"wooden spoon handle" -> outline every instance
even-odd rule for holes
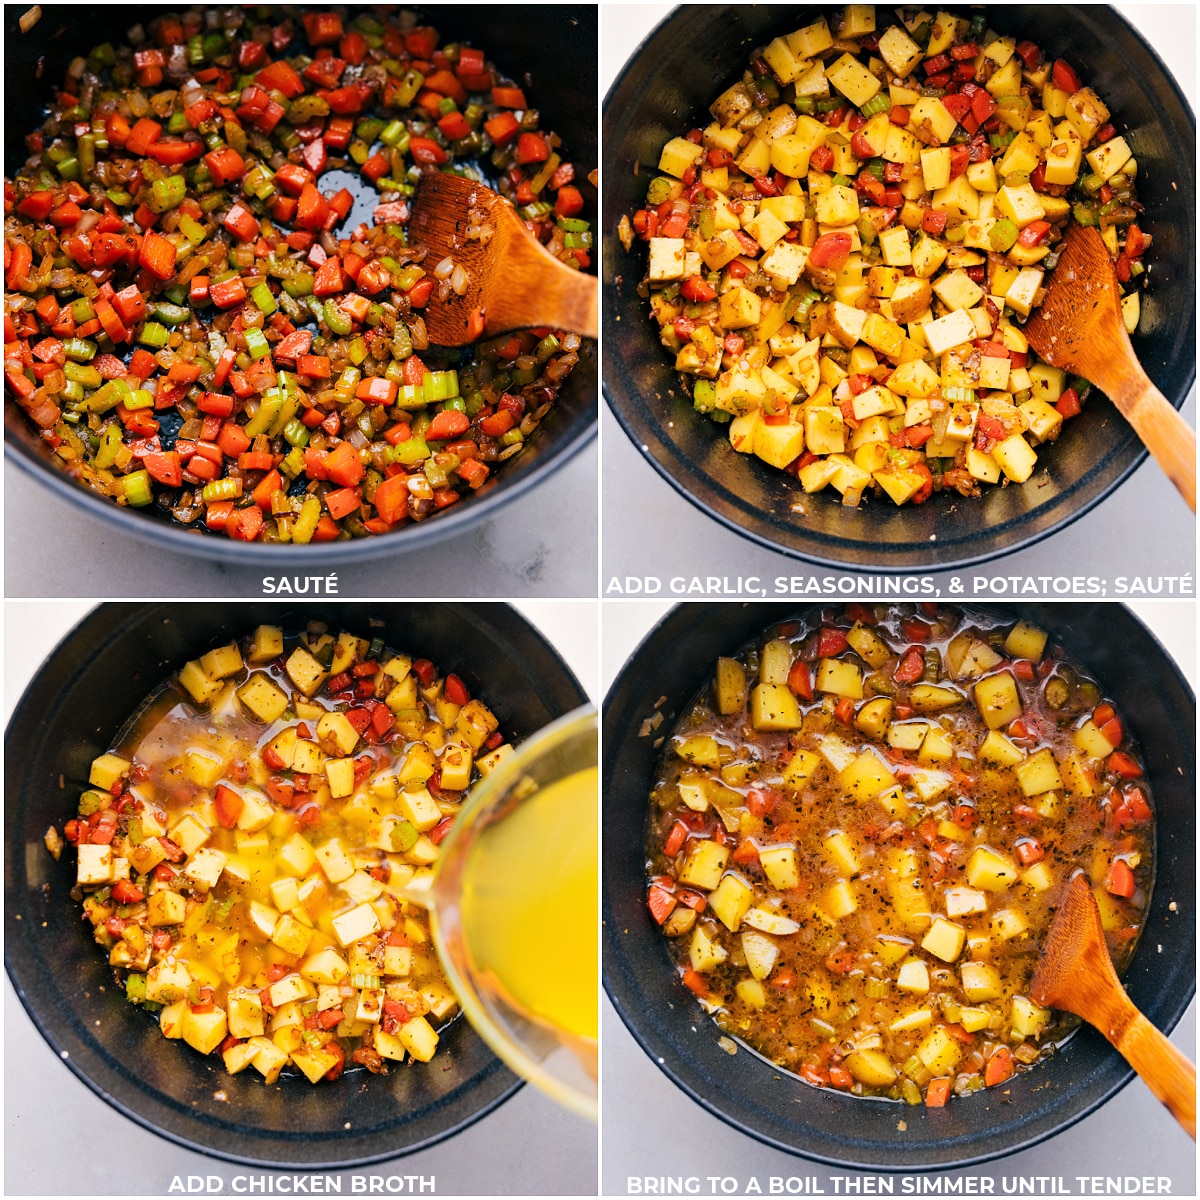
[[[1107,391],[1149,451],[1187,502],[1192,511],[1196,512],[1196,435],[1189,425],[1142,371],[1138,370],[1134,379],[1123,374],[1120,385]]]
[[[1196,1135],[1196,1071],[1194,1065],[1129,1001],[1130,1016],[1128,1023],[1106,1036],[1145,1082],[1150,1090],[1167,1108],[1195,1141]]]
[[[506,331],[528,327],[550,326],[593,339],[598,337],[598,282],[596,278],[568,267],[555,259],[532,240],[527,237],[528,245],[520,247],[520,262],[515,255],[505,266],[514,284],[490,298],[486,317],[488,330]]]

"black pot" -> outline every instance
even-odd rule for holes
[[[815,18],[819,10],[779,6],[690,5],[678,8],[646,39],[610,89],[604,105],[603,382],[606,398],[630,439],[679,493],[729,528],[768,548],[821,564],[896,571],[967,566],[1027,546],[1079,517],[1119,485],[1146,457],[1140,442],[1107,399],[1093,393],[1082,415],[1072,420],[1025,485],[986,488],[984,497],[966,501],[950,490],[921,505],[896,507],[886,497],[870,499],[862,509],[844,508],[826,492],[806,497],[793,479],[756,458],[731,451],[726,429],[694,413],[636,287],[647,271],[644,242],[626,255],[615,235],[619,218],[641,208],[664,141],[710,120],[707,105],[742,74],[750,50]],[[1114,121],[1130,142],[1139,163],[1137,187],[1154,244],[1149,256],[1151,286],[1143,295],[1142,321],[1132,341],[1144,369],[1177,408],[1182,404],[1195,380],[1195,118],[1172,76],[1138,32],[1108,5],[989,5],[988,22],[1000,32],[1034,39],[1051,57],[1065,56],[1111,106]],[[790,511],[796,500],[804,501],[805,516]]]
[[[770,625],[812,607],[776,603],[747,605],[683,605],[675,608],[646,636],[606,695],[604,714],[603,911],[605,988],[626,1026],[653,1061],[698,1104],[739,1130],[776,1148],[840,1167],[880,1171],[963,1167],[1024,1149],[1061,1131],[1103,1104],[1131,1079],[1134,1073],[1098,1032],[1086,1026],[1071,1037],[1062,1053],[1006,1084],[1003,1104],[982,1093],[938,1109],[859,1099],[813,1087],[744,1049],[731,1056],[718,1046],[719,1029],[677,977],[662,936],[645,905],[645,834],[648,799],[660,750],[654,746],[709,682],[716,657],[731,653]],[[1030,604],[1003,608],[1045,628],[1070,657],[1093,672],[1140,745],[1156,804],[1156,876],[1143,935],[1123,980],[1131,998],[1154,1024],[1169,1032],[1181,1018],[1195,990],[1196,921],[1186,913],[1195,890],[1195,702],[1191,690],[1166,652],[1131,613],[1118,605]],[[639,736],[643,722],[657,711],[664,721],[651,737]],[[896,1131],[901,1116],[908,1130]]]
[[[369,1076],[316,1088],[298,1075],[267,1088],[252,1070],[230,1077],[217,1059],[164,1043],[153,1019],[129,1006],[69,893],[74,883],[74,855],[67,849],[56,864],[41,842],[46,829],[72,815],[94,756],[105,751],[144,698],[185,661],[266,621],[297,629],[317,618],[366,630],[371,619],[383,620],[374,629],[391,644],[420,652],[463,678],[472,692],[487,697],[506,734],[519,741],[586,700],[583,691],[561,658],[523,617],[502,604],[275,604],[260,602],[230,606],[211,604],[104,605],[93,611],[64,639],[28,687],[7,727],[5,761],[5,962],[15,989],[41,1034],[80,1079],[118,1111],[173,1142],[234,1162],[290,1168],[323,1169],[364,1164],[423,1149],[476,1121],[513,1094],[520,1085],[461,1016],[448,1027],[430,1071],[404,1064],[386,1076]]]
[[[578,366],[524,451],[486,482],[480,493],[429,519],[384,536],[305,546],[248,544],[185,529],[156,507],[135,511],[113,503],[66,476],[32,424],[5,394],[5,441],[8,460],[65,499],[125,533],[174,551],[245,565],[341,565],[424,547],[477,525],[558,469],[595,436],[597,404],[597,357],[594,343],[585,341]],[[535,5],[523,9],[519,22],[503,7],[472,5],[420,9],[448,42],[469,39],[519,82],[528,80],[532,97],[561,136],[578,169],[577,182],[586,199],[585,216],[594,217],[596,193],[585,177],[597,161],[595,96],[597,88],[596,8],[588,5]],[[71,59],[105,39],[120,41],[130,26],[184,5],[105,6],[100,27],[91,8],[72,5],[45,5],[40,21],[26,34],[19,33],[17,8],[5,19],[6,117],[6,171],[11,175],[26,159],[23,134],[41,126],[46,105]],[[370,220],[370,212],[357,204],[350,221]],[[365,195],[357,180],[348,175],[344,182]]]

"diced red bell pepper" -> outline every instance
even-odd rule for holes
[[[244,798],[238,793],[224,784],[218,784],[214,796],[214,806],[216,815],[219,822],[224,828],[231,829],[235,827],[245,804]]]
[[[178,166],[199,158],[203,150],[203,143],[197,140],[168,139],[157,141],[148,148],[147,155],[156,161],[165,165]]]
[[[1051,78],[1055,87],[1070,94],[1079,91],[1082,85],[1077,73],[1069,65],[1066,61],[1060,58],[1053,65]]]
[[[288,100],[293,99],[303,94],[306,88],[299,74],[285,61],[281,60],[264,67],[255,77],[255,82],[262,88],[269,92],[275,90],[281,91]]]
[[[339,14],[331,12],[305,14],[303,20],[309,44],[314,47],[329,45],[339,42],[343,36],[342,18]]]
[[[988,1060],[985,1069],[984,1081],[987,1088],[997,1086],[1005,1082],[1015,1074],[1015,1064],[1011,1050],[1006,1046],[1001,1046],[996,1049]]]
[[[425,165],[440,165],[448,161],[448,157],[444,149],[434,140],[423,137],[413,137],[410,141],[410,151],[415,162]]]
[[[354,487],[345,487],[326,494],[324,498],[329,515],[335,520],[340,520],[358,510],[362,504],[362,497],[360,491]]]
[[[837,271],[844,267],[849,258],[852,242],[850,235],[845,233],[827,233],[818,237],[810,253],[808,261],[815,267],[826,268]]]

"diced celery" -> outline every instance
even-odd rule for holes
[[[128,504],[137,507],[142,507],[150,504],[153,498],[151,481],[148,471],[143,469],[125,476],[123,480],[124,494]]]
[[[258,309],[267,317],[277,311],[277,303],[266,282],[262,281],[250,289],[250,298]]]

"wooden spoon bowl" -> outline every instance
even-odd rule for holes
[[[428,251],[425,267],[430,271],[447,258],[468,272],[465,292],[439,300],[436,293],[423,313],[431,342],[438,345],[459,346],[519,329],[548,326],[595,339],[598,329],[598,280],[562,263],[538,243],[508,200],[479,182],[456,174],[426,171],[417,187],[409,222],[411,240]]]
[[[1132,1003],[1119,981],[1106,944],[1098,904],[1085,876],[1077,873],[1069,885],[1056,914],[1030,987],[1030,996],[1037,1004],[1073,1013],[1097,1028],[1144,1080],[1152,1093],[1165,1105],[1194,1140],[1196,1135],[1196,1068]]]
[[[1138,361],[1124,323],[1115,268],[1098,230],[1072,224],[1065,237],[1058,264],[1052,275],[1046,299],[1025,324],[1024,331],[1032,348],[1049,364],[1083,376],[1109,396],[1192,509],[1196,511],[1196,436],[1191,428],[1149,379]]]

